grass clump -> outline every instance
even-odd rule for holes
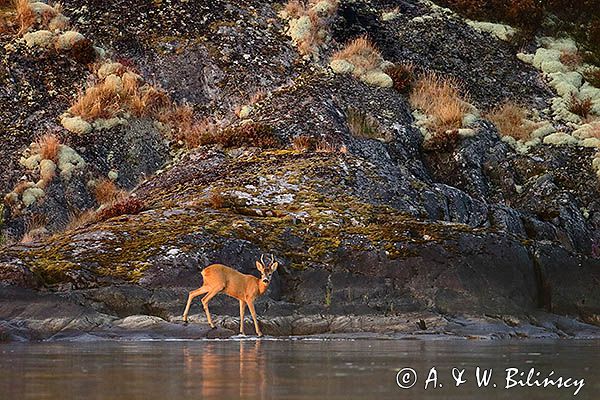
[[[515,103],[510,102],[506,102],[492,109],[486,116],[496,127],[500,136],[510,136],[517,140],[528,141],[536,125],[526,123],[528,111],[523,107]]]
[[[412,107],[421,111],[428,116],[428,120],[425,126],[435,133],[440,133],[455,129],[461,128],[463,118],[469,110],[469,106],[460,94],[458,82],[455,79],[442,77],[434,73],[426,73],[419,78],[416,82],[409,98],[410,103]]]
[[[50,160],[57,164],[58,160],[58,156],[60,148],[61,143],[59,137],[52,133],[48,133],[43,135],[37,140],[37,144],[39,147],[39,153],[42,160]]]
[[[371,70],[378,68],[382,60],[381,53],[368,37],[362,36],[351,41],[342,49],[333,54],[332,59],[334,61],[345,61],[353,65],[352,74],[358,77]]]

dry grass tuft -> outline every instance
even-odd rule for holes
[[[292,146],[293,150],[300,152],[306,152],[310,150],[312,144],[312,140],[310,136],[304,135],[299,135],[301,136],[296,136],[292,141]]]
[[[452,78],[444,78],[434,73],[427,73],[420,77],[415,84],[409,99],[412,107],[420,110],[429,116],[430,120],[427,128],[434,132],[438,133],[461,128],[462,124],[462,119],[469,109],[468,105],[461,96],[458,82]]]
[[[386,68],[384,72],[392,78],[394,84],[394,88],[401,93],[407,93],[411,90],[414,83],[414,71],[415,69],[413,63],[402,63],[391,67]]]
[[[318,153],[337,153],[339,150],[337,145],[331,142],[324,138],[317,143],[315,150]]]
[[[341,50],[333,54],[332,59],[335,60],[345,60],[353,64],[355,67],[354,73],[359,75],[364,72],[377,68],[380,64],[382,59],[380,52],[367,36],[361,36],[351,41]]]
[[[572,94],[568,107],[571,112],[581,117],[582,119],[587,120],[590,116],[593,106],[592,100],[589,98],[581,99],[577,98],[574,94]]]
[[[271,126],[260,122],[252,122],[236,126],[223,129],[205,137],[200,144],[219,144],[225,148],[240,147],[246,146],[264,148],[278,148],[281,144],[279,140],[275,135]]]
[[[104,178],[97,182],[94,188],[94,195],[96,200],[98,204],[103,205],[107,204],[121,200],[127,196],[127,192],[123,190],[118,188],[116,184],[111,180]]]
[[[58,160],[58,155],[61,143],[59,138],[54,134],[48,133],[41,136],[37,141],[39,148],[41,158],[53,161],[56,164]]]
[[[171,135],[173,139],[184,144],[189,149],[197,147],[211,141],[217,133],[217,125],[207,118],[199,120],[195,118],[193,109],[190,105],[184,104],[169,109],[165,109],[158,117],[159,120],[171,127]]]
[[[99,118],[110,118],[121,109],[122,100],[118,93],[116,93],[112,87],[103,82],[91,87],[87,88],[85,92],[81,93],[69,110],[72,113],[79,116],[88,121]]]
[[[16,17],[19,27],[18,35],[20,35],[28,31],[32,27],[34,26],[37,20],[37,16],[32,8],[29,0],[16,0],[15,3],[16,13]]]
[[[115,202],[109,203],[106,207],[102,209],[97,213],[97,217],[98,221],[104,221],[111,218],[123,215],[133,215],[138,214],[145,209],[145,203],[142,201],[133,197],[126,197]]]
[[[47,219],[45,215],[36,213],[28,217],[25,222],[25,233],[21,239],[19,243],[30,243],[38,241],[42,239],[48,235],[48,232],[46,228],[47,223]]]
[[[78,229],[78,228],[87,226],[98,221],[98,217],[95,210],[86,210],[86,211],[75,213],[71,213],[67,224],[65,228],[68,231]]]
[[[486,118],[495,124],[496,127],[500,136],[510,136],[517,140],[528,141],[532,132],[535,128],[535,124],[523,124],[527,117],[527,112],[525,108],[509,101],[496,107],[486,114]]]

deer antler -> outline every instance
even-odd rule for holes
[[[264,260],[263,261],[264,254],[261,254],[261,259],[260,257],[261,264],[265,265]]]

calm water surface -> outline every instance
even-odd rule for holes
[[[571,399],[575,389],[535,388],[506,388],[506,368],[515,367],[526,373],[532,368],[544,379],[554,369],[556,376],[585,378],[585,385],[575,399],[600,399],[600,341],[491,341],[487,342],[467,341],[348,340],[340,341],[306,340],[222,340],[212,341],[45,343],[0,345],[0,399],[239,399],[524,399]],[[398,371],[409,366],[418,374],[417,383],[410,389],[400,389],[395,381]],[[475,379],[476,366],[494,370],[488,388],[478,388]],[[425,390],[424,385],[431,367],[436,367],[438,387]],[[465,369],[463,377],[467,382],[456,388],[451,374],[452,368]]]

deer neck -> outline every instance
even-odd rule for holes
[[[263,295],[266,291],[268,288],[269,284],[262,281],[262,279],[258,279],[258,289],[259,295]]]

